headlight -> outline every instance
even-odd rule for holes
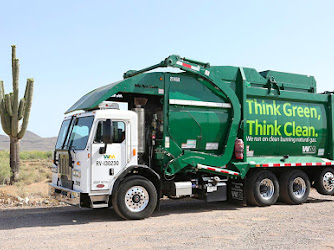
[[[58,173],[58,167],[55,165],[54,164],[51,168],[52,172],[54,173]]]
[[[76,177],[80,178],[81,176],[81,171],[76,169],[74,169],[72,173],[74,177]]]

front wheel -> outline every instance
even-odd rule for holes
[[[143,219],[148,217],[152,214],[156,207],[157,203],[157,192],[155,187],[152,182],[145,178],[141,176],[130,176],[125,179],[121,182],[120,186],[116,193],[112,198],[112,202],[115,212],[121,217],[125,219]]]

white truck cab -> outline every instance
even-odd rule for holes
[[[52,179],[50,186],[50,195],[71,204],[86,207],[98,208],[110,206],[110,197],[116,180],[121,180],[120,176],[129,173],[125,170],[133,171],[137,169],[145,168],[145,166],[138,166],[137,149],[138,151],[138,120],[137,115],[134,111],[116,109],[110,102],[104,102],[99,105],[100,109],[71,116],[64,119],[59,134],[54,153],[54,159]],[[140,190],[128,195],[136,201],[128,202],[130,207],[134,205],[139,209],[143,209],[144,204],[147,200],[139,198],[137,194],[141,195],[147,193],[146,188],[136,189]]]

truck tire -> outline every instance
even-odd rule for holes
[[[333,195],[334,193],[334,170],[331,168],[326,168],[321,171],[320,171],[318,175],[316,176],[314,185],[316,189],[318,192],[319,193],[323,195]]]
[[[277,177],[271,171],[265,170],[261,170],[263,171],[252,172],[246,182],[246,190],[247,204],[258,206],[268,206],[274,204],[277,200],[279,196],[279,183]]]
[[[118,189],[115,194],[112,198],[112,204],[116,213],[121,217],[125,219],[137,220],[146,218],[150,216],[156,208],[157,202],[157,191],[155,187],[152,182],[145,178],[141,176],[131,176],[124,179],[121,183]]]
[[[293,171],[288,171],[282,174],[280,178],[280,198],[284,203],[295,205],[303,203],[306,201],[309,195],[310,189],[310,182],[308,177],[303,171],[299,170],[291,170]]]

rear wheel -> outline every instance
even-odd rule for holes
[[[152,182],[145,178],[140,176],[131,176],[122,181],[119,188],[116,193],[112,198],[112,202],[115,212],[121,217],[125,219],[143,219],[149,217],[153,212],[157,204],[157,192],[155,187]]]
[[[325,195],[333,195],[334,193],[334,172],[332,168],[326,168],[321,171],[320,172],[316,177],[314,185],[318,193]]]
[[[299,170],[294,170],[292,171],[288,171],[282,174],[280,178],[280,199],[284,202],[290,204],[300,204],[306,201],[309,195],[310,189],[310,182],[308,177],[303,171]]]
[[[259,172],[254,172],[250,174],[249,179],[247,179],[246,189],[247,195],[247,203],[251,205],[260,206],[268,206],[273,204],[277,201],[279,194],[279,183],[277,177],[271,172],[267,170],[263,170]]]

